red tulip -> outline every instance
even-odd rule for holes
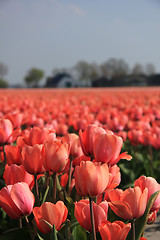
[[[79,194],[82,196],[87,196],[94,197],[99,195],[104,191],[107,186],[109,179],[109,172],[107,164],[101,164],[96,162],[86,161],[87,162],[82,161],[80,164],[80,166],[76,166],[75,171],[75,186],[78,193]]]
[[[124,219],[128,220],[141,217],[143,214],[146,208],[147,202],[148,193],[148,189],[146,187],[143,192],[140,188],[140,187],[137,186],[133,188],[129,188],[124,191],[120,189],[115,189],[110,191],[109,193],[109,197],[111,202],[109,202],[109,205],[114,212],[119,216]]]
[[[13,132],[13,126],[10,120],[8,119],[0,119],[0,145],[4,145],[12,142],[12,136],[11,136]]]
[[[0,192],[0,205],[7,214],[8,215],[12,218],[16,219],[29,215],[32,211],[35,199],[33,194],[30,190],[28,184],[24,182],[18,182],[20,183],[16,183],[13,185],[8,185],[8,186],[1,189]]]
[[[42,160],[42,145],[36,144],[32,147],[27,145],[22,148],[22,156],[23,160],[22,163],[24,167],[27,172],[34,175],[35,174],[40,174],[45,172],[45,168],[43,167]]]
[[[83,151],[86,156],[92,156],[93,154],[93,146],[95,139],[98,134],[103,134],[107,132],[102,128],[97,126],[98,125],[92,124],[88,126],[84,131],[83,133],[80,129],[79,133],[80,141],[82,148]]]
[[[15,164],[11,164],[10,166],[7,165],[5,166],[5,170],[3,176],[4,179],[6,184],[8,185],[12,185],[18,182],[26,182],[29,186],[31,190],[34,184],[34,176],[30,174],[26,171],[25,170],[23,166],[21,165],[19,166]]]
[[[122,138],[115,135],[114,134],[106,133],[107,134],[102,134],[97,136],[95,140],[93,145],[93,149],[95,160],[95,161],[100,162],[104,162],[111,166],[117,164],[120,159],[124,159],[131,160],[132,158],[131,156],[126,154],[127,153],[120,153],[122,146],[123,142]]]
[[[50,203],[52,202],[47,202],[43,203],[40,207],[36,207],[33,209],[33,213],[38,227],[40,231],[46,234],[50,232],[51,230],[45,221],[46,221],[52,225],[52,227],[54,223],[56,230],[60,230],[62,224],[66,219],[68,214],[68,210],[62,201],[58,201],[56,204]]]
[[[56,141],[48,140],[50,141],[46,141],[43,146],[43,163],[46,170],[58,173],[63,172],[65,168],[68,161],[69,155],[69,146],[67,143],[63,143],[63,145],[60,141]]]
[[[20,147],[17,145],[16,146],[12,145],[8,145],[5,147],[6,157],[8,165],[14,164],[21,165],[22,163],[22,159]]]
[[[75,217],[81,226],[85,229],[90,232],[92,232],[91,221],[90,215],[90,211],[89,200],[85,199],[86,200],[80,200],[80,201],[75,203],[75,208],[74,213]],[[99,204],[97,206],[97,204],[93,202],[93,211],[94,215],[95,225],[96,232],[98,232],[98,225],[100,225],[102,221],[106,220],[107,218],[108,209],[108,205],[107,201],[104,201]]]
[[[147,201],[149,199],[152,194],[160,190],[160,185],[155,179],[151,177],[142,176],[140,177],[136,180],[134,184],[135,186],[139,186],[140,187],[142,191],[146,188],[148,189],[148,197]],[[150,211],[153,212],[158,209],[160,208],[160,192],[154,203]]]
[[[130,223],[126,224],[125,223],[121,221],[117,221],[113,222],[112,223],[106,220],[107,221],[102,222],[100,226],[98,227],[99,229],[100,234],[102,238],[102,240],[125,240],[131,228],[131,224]]]

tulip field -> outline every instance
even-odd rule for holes
[[[0,90],[0,240],[93,240],[145,240],[144,234],[146,226],[155,222],[160,206],[160,91],[160,87],[156,88],[107,88],[57,89],[16,89]]]

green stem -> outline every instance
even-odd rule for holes
[[[37,174],[34,174],[35,188],[35,194],[36,202],[37,206],[40,206],[39,194],[38,185],[37,178]]]
[[[33,233],[31,226],[27,217],[26,215],[25,217],[28,229],[30,234],[31,240],[34,240],[35,239]]]
[[[132,236],[132,240],[135,240],[135,220],[134,218],[131,222],[131,228]]]
[[[19,227],[22,228],[22,218],[20,218],[19,221]]]
[[[6,153],[5,150],[5,145],[3,145],[3,149],[4,159],[5,166],[7,163]]]
[[[71,179],[72,167],[72,163],[73,159],[71,158],[70,160],[69,173],[67,185],[67,188],[66,188],[68,195],[70,193],[71,183]]]
[[[56,203],[56,181],[57,173],[53,172],[53,203]]]
[[[94,215],[93,208],[93,201],[91,197],[89,197],[90,209],[91,224],[92,228],[92,239],[95,240],[96,240],[96,236],[95,225]]]

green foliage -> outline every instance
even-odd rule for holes
[[[44,77],[44,71],[40,69],[35,68],[31,68],[33,69],[30,69],[28,73],[25,77],[24,79],[28,87],[38,87],[38,84],[40,80]]]
[[[8,86],[8,85],[7,81],[1,78],[0,79],[0,88],[7,88]]]

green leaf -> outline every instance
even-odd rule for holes
[[[0,240],[15,240],[19,239],[28,240],[30,239],[30,235],[27,228],[14,228],[16,229],[12,229],[3,233],[0,237]]]
[[[145,227],[147,223],[149,213],[151,208],[160,192],[160,191],[158,191],[156,192],[150,196],[149,200],[147,204],[146,209],[144,213],[140,218],[136,219],[135,224],[135,239],[138,240],[139,240],[142,235],[143,235],[145,228]],[[131,231],[130,231],[127,237],[127,240],[133,239],[131,237]]]
[[[52,230],[50,240],[58,240],[57,236],[57,232],[55,228],[55,226],[54,224]]]
[[[41,236],[37,233],[39,240],[44,240]]]
[[[48,194],[49,188],[49,186],[48,186],[45,192],[42,202],[42,205],[46,200],[46,198]]]
[[[74,240],[83,240],[81,239],[86,240],[87,240],[87,235],[85,230],[79,225],[78,225],[74,227],[72,233]]]

